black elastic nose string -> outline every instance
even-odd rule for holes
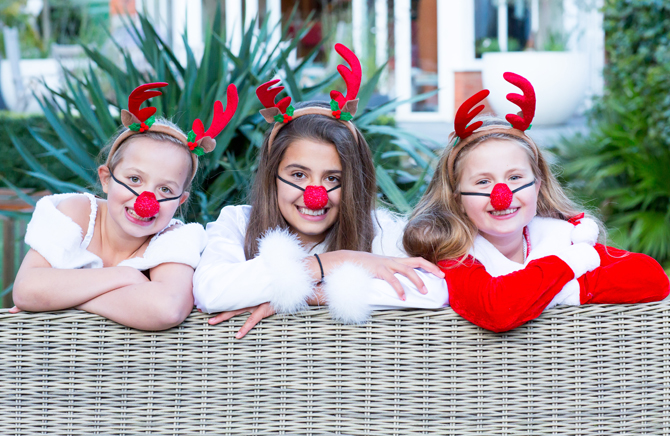
[[[490,197],[491,193],[483,193],[465,192],[461,192],[460,195],[482,196],[489,197]],[[533,181],[516,189],[511,191],[512,193],[513,194],[521,190],[531,186],[535,184],[536,180],[533,180]]]
[[[277,175],[277,178],[283,182],[304,192],[306,190],[305,189],[284,179]],[[334,187],[329,190],[325,191],[328,193],[341,187],[341,185],[337,185],[339,186]]]
[[[115,176],[111,172],[110,170],[110,174],[113,180],[126,188],[135,195],[139,197],[139,194],[130,187],[124,183],[115,178]],[[167,198],[159,200],[157,200],[157,202],[161,202],[175,200],[180,199],[183,194],[182,192],[182,194],[176,197]]]

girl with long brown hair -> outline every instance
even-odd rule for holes
[[[408,254],[423,257],[438,264],[444,273],[449,291],[449,304],[459,315],[480,326],[497,332],[510,330],[540,315],[542,311],[557,304],[631,303],[655,301],[665,298],[669,291],[668,278],[658,263],[647,255],[630,253],[597,243],[601,228],[595,219],[585,217],[576,204],[570,200],[554,177],[542,152],[525,132],[530,126],[535,110],[535,92],[527,80],[513,73],[505,73],[505,79],[523,90],[525,95],[509,94],[508,99],[522,107],[522,115],[507,115],[507,122],[494,118],[473,118],[483,109],[483,105],[469,111],[489,94],[487,90],[481,91],[465,102],[457,112],[455,130],[423,198],[410,218],[403,239]]]
[[[275,103],[275,97],[284,87],[271,88],[278,80],[261,85],[256,92],[265,107],[260,113],[274,126],[267,132],[261,148],[258,167],[251,191],[249,206],[226,206],[216,221],[207,225],[209,241],[194,277],[194,294],[197,307],[204,312],[224,312],[209,320],[213,325],[245,311],[253,313],[237,335],[240,339],[261,319],[273,313],[294,313],[311,304],[327,304],[334,318],[347,323],[359,323],[366,320],[371,310],[369,291],[376,276],[392,285],[376,293],[376,304],[400,307],[409,303],[401,282],[393,273],[406,276],[421,294],[426,292],[424,283],[413,268],[421,268],[443,278],[441,271],[434,265],[420,258],[407,258],[400,242],[404,221],[382,209],[376,209],[376,191],[375,170],[370,150],[363,136],[350,120],[358,109],[356,96],[360,83],[360,64],[352,52],[339,43],[335,49],[351,64],[351,69],[339,68],[347,84],[347,96],[333,90],[331,103],[308,102],[291,106],[289,96]]]

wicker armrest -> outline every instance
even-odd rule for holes
[[[240,316],[217,326],[208,326],[206,316],[195,312],[180,326],[165,332],[149,333],[127,328],[97,316],[74,310],[46,313],[0,313],[0,350],[1,362],[0,427],[2,434],[208,434],[309,433],[370,434],[551,434],[566,435],[607,434],[669,434],[670,428],[670,303],[666,301],[641,305],[601,305],[553,308],[534,321],[507,334],[490,333],[463,320],[450,309],[432,311],[414,310],[378,312],[365,326],[343,326],[333,322],[324,310],[314,309],[296,316],[274,317],[265,320],[241,341],[233,337],[247,316]]]

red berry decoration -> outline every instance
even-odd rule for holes
[[[513,194],[507,185],[502,183],[497,183],[494,187],[491,193],[490,198],[491,204],[495,210],[502,210],[507,209],[510,205],[513,198]]]
[[[304,202],[306,207],[312,210],[319,210],[323,208],[327,205],[328,201],[328,194],[326,190],[323,186],[307,186],[304,192],[303,196]]]
[[[153,192],[144,191],[139,195],[134,204],[134,209],[135,213],[141,217],[146,218],[152,217],[156,215],[159,211],[160,206]]]
[[[333,111],[333,115],[336,119],[340,119],[341,117],[341,112],[342,114],[341,110],[335,110],[337,111]]]
[[[287,123],[291,121],[292,120],[292,116],[285,114],[283,116],[283,123]]]

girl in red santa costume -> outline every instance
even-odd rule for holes
[[[215,101],[212,123],[206,132],[200,119],[196,119],[188,135],[168,120],[156,117],[154,107],[139,108],[145,100],[162,95],[155,89],[169,85],[162,82],[141,85],[130,93],[128,110],[122,110],[121,117],[124,126],[100,153],[104,163],[98,167],[98,174],[106,199],[99,198],[87,193],[58,194],[39,199],[27,229],[25,241],[31,248],[23,260],[14,284],[14,301],[17,306],[9,311],[46,311],[75,308],[98,314],[130,327],[146,330],[160,330],[179,325],[193,310],[192,277],[206,243],[206,231],[197,223],[186,224],[173,217],[180,206],[186,203],[198,165],[198,157],[213,150],[216,145],[214,138],[222,131],[235,113],[238,103],[237,87],[230,85],[227,90],[227,106],[224,112],[221,101]]]
[[[519,115],[507,115],[507,121],[493,118],[473,119],[483,108],[483,104],[470,110],[488,95],[488,90],[480,91],[464,103],[456,113],[455,130],[424,196],[410,218],[404,237],[404,245],[408,254],[423,257],[437,263],[445,274],[451,307],[464,318],[483,328],[498,332],[511,330],[539,316],[544,310],[559,304],[638,303],[662,300],[669,294],[668,277],[658,263],[649,256],[607,247],[596,241],[604,239],[604,232],[593,218],[587,218],[566,195],[554,177],[541,151],[527,134],[535,111],[535,92],[527,80],[513,73],[506,73],[503,78],[523,90],[523,95],[510,94],[506,97],[523,109]]]
[[[443,282],[444,275],[437,266],[421,258],[407,258],[400,241],[405,221],[382,209],[376,209],[375,169],[368,145],[360,132],[351,121],[357,110],[357,95],[361,80],[361,65],[354,53],[340,43],[334,48],[350,64],[350,69],[341,64],[338,68],[347,85],[347,95],[331,90],[331,103],[308,102],[292,106],[290,96],[274,102],[282,88],[276,79],[260,86],[256,92],[265,109],[260,112],[271,125],[261,146],[258,167],[251,191],[250,205],[224,207],[216,221],[207,225],[208,243],[194,277],[194,292],[196,307],[206,313],[223,312],[208,321],[213,325],[247,311],[252,313],[235,337],[241,338],[262,319],[274,313],[295,313],[312,304],[327,304],[333,317],[347,324],[366,321],[372,307],[362,303],[376,278],[386,285],[375,294],[378,301],[389,306],[400,307],[410,306],[441,307],[446,297],[446,292],[426,296],[425,275]],[[414,288],[405,292],[395,273],[409,281]],[[422,267],[428,274],[413,269]]]

